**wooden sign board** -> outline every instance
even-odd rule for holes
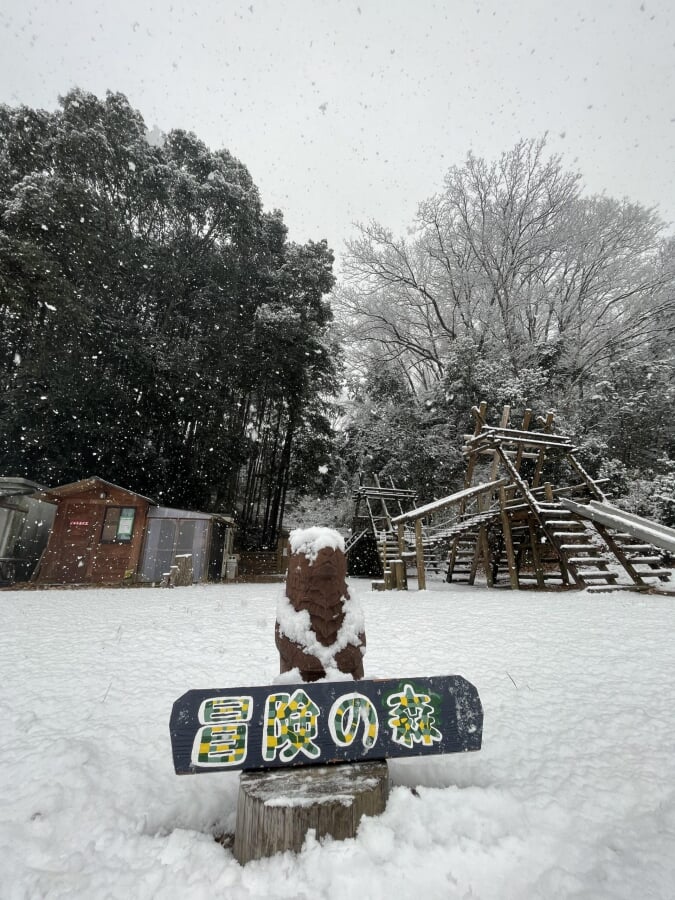
[[[189,691],[175,702],[169,724],[176,774],[200,773],[212,771],[254,769],[441,754],[479,750],[481,746],[483,711],[476,688],[459,675],[432,677],[283,684],[263,686]]]

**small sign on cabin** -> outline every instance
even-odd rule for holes
[[[175,702],[169,723],[176,774],[200,773],[209,771],[253,769],[440,754],[480,750],[483,715],[477,689],[459,675],[378,680],[336,681],[189,691]]]

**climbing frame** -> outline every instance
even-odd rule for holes
[[[352,534],[346,544],[346,551],[349,555],[349,574],[362,574],[393,579],[392,563],[399,562],[399,581],[405,578],[405,570],[411,551],[404,547],[405,560],[401,560],[401,549],[398,532],[392,525],[393,518],[402,514],[415,504],[415,490],[397,487],[391,478],[384,484],[377,474],[371,476],[371,483],[365,483],[362,475],[353,494],[355,507],[352,525]]]
[[[592,479],[576,456],[576,449],[568,436],[554,432],[554,414],[535,417],[529,408],[516,428],[510,424],[511,408],[503,408],[498,426],[488,424],[486,403],[472,409],[474,432],[465,436],[466,472],[462,491],[393,518],[390,525],[399,529],[400,553],[404,543],[403,528],[414,529],[419,588],[425,588],[427,561],[443,553],[447,562],[446,581],[473,584],[481,568],[489,586],[507,582],[512,589],[534,586],[541,588],[585,587],[594,590],[613,590],[628,587],[648,590],[655,580],[667,581],[671,573],[662,560],[675,536],[663,535],[663,527],[626,514],[607,503],[600,482]],[[652,542],[659,528],[662,544]]]

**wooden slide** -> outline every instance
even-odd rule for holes
[[[562,505],[576,515],[594,522],[598,522],[606,527],[624,532],[636,538],[666,551],[675,555],[675,529],[648,520],[624,511],[609,504],[593,500],[588,504],[582,504],[566,499],[561,499]]]

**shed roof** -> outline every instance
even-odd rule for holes
[[[37,491],[45,489],[43,485],[37,483],[21,477],[7,476],[0,476],[0,496],[14,495],[19,494],[32,494]]]
[[[186,510],[160,506],[154,506],[148,513],[149,518],[193,519],[210,520],[214,520],[222,522],[226,524],[235,524],[235,519],[231,516],[216,512],[206,512]]]
[[[123,487],[117,485],[95,476],[91,476],[83,480],[58,487],[45,489],[35,492],[32,496],[51,503],[58,503],[63,500],[91,490],[98,490],[102,492],[107,492],[111,490],[124,494],[131,498],[141,499],[153,506],[157,505],[156,501]]]

